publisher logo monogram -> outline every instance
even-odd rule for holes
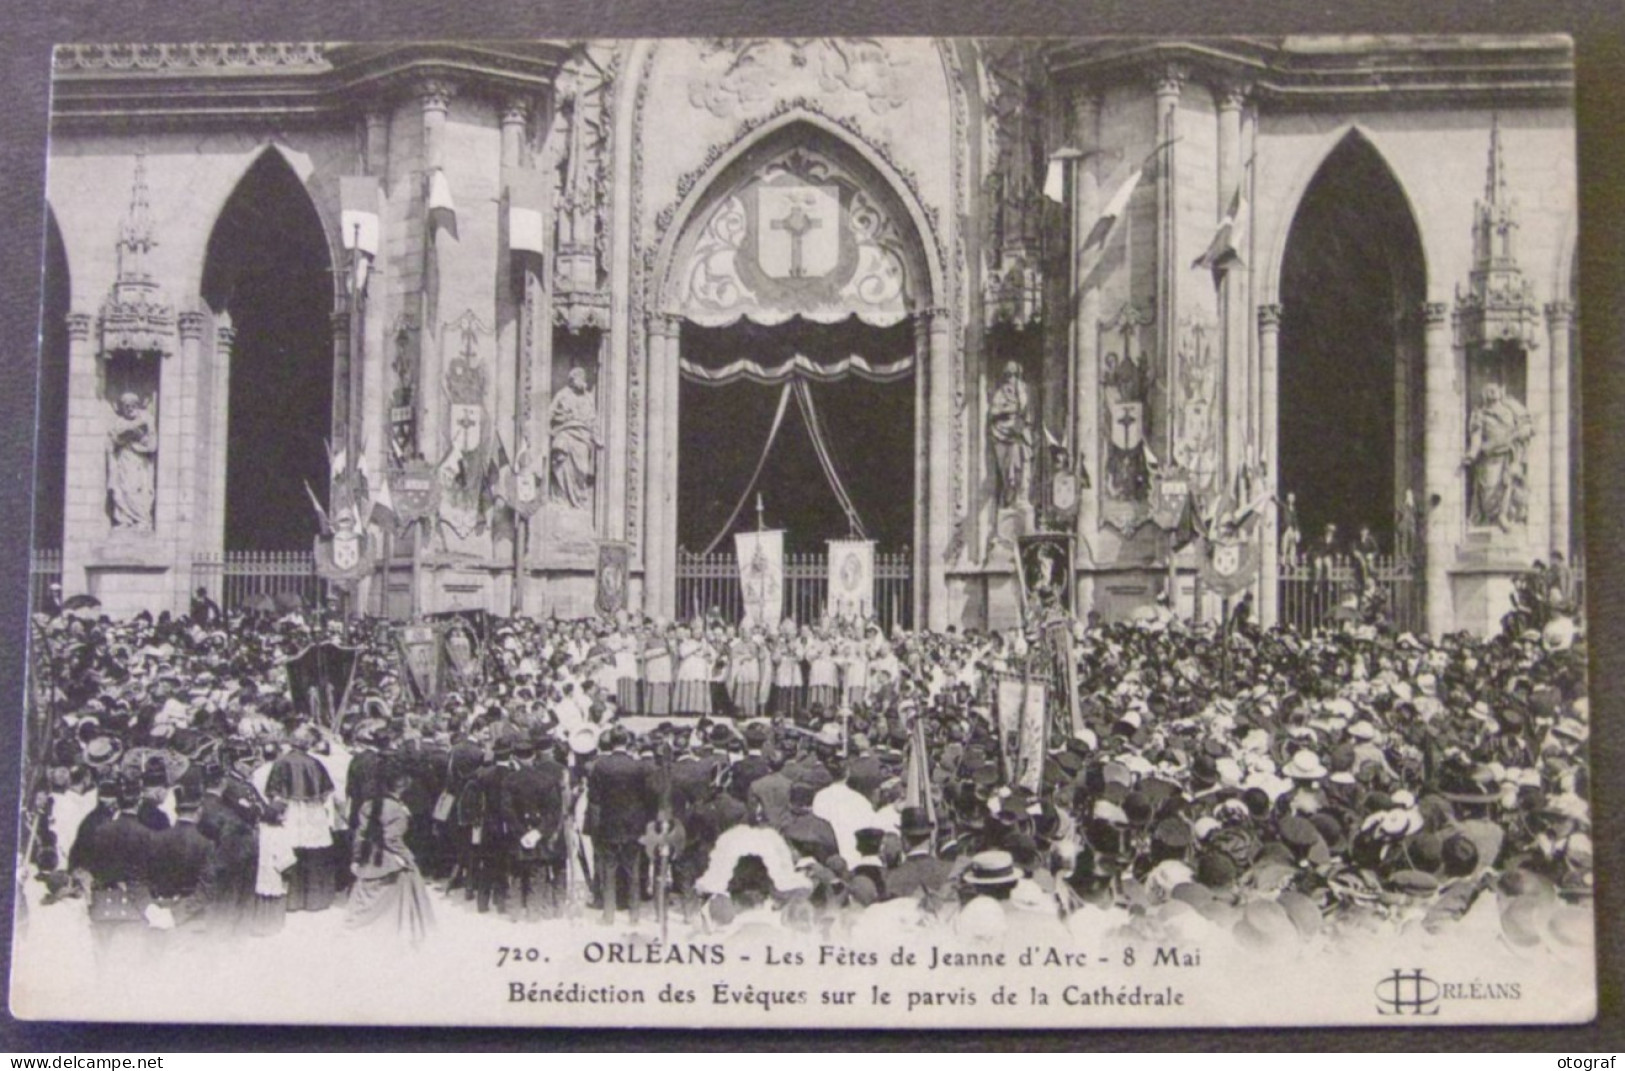
[[[1440,985],[1418,968],[1407,971],[1395,967],[1392,973],[1379,981],[1375,987],[1379,1015],[1437,1016],[1439,1009]]]

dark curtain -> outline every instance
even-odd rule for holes
[[[915,383],[912,376],[892,383],[877,383],[852,375],[833,383],[809,384],[839,474],[870,535],[882,550],[899,550],[911,545],[914,515]],[[680,386],[679,544],[692,551],[702,550],[728,518],[761,455],[783,387],[740,382],[719,387],[684,380]],[[770,366],[799,353],[823,365],[857,354],[875,365],[909,356],[915,337],[911,323],[877,329],[854,321],[819,326],[796,319],[771,328],[745,322],[712,330],[684,324],[681,349],[685,359],[711,369],[745,357]],[[804,419],[792,398],[781,430],[757,486],[764,500],[766,526],[786,531],[786,549],[796,553],[823,550],[825,540],[849,535],[848,521],[817,459]],[[754,494],[729,532],[756,528]],[[717,550],[732,550],[727,539]]]

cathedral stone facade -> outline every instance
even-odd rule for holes
[[[739,488],[696,486],[714,454],[756,459],[763,433],[742,416],[685,427],[708,384],[747,383],[771,393],[795,361],[805,381],[847,385],[824,424],[845,471],[886,491],[910,565],[908,620],[933,627],[1001,627],[1017,619],[1013,540],[1036,530],[1072,534],[1078,608],[1121,619],[1172,587],[1176,609],[1218,613],[1219,597],[1199,583],[1201,544],[1174,549],[1182,503],[1257,500],[1255,613],[1270,622],[1319,540],[1350,547],[1364,525],[1428,631],[1495,629],[1519,570],[1578,544],[1573,67],[1566,40],[1541,38],[1116,40],[753,39],[377,45],[306,44],[74,46],[57,51],[48,186],[59,303],[47,309],[45,373],[66,378],[60,494],[64,594],[88,592],[116,611],[183,609],[206,564],[283,523],[332,531],[316,555],[349,580],[350,608],[400,617],[461,607],[573,616],[592,611],[601,546],[625,546],[629,605],[661,618],[689,613],[678,587],[713,498],[731,506]],[[787,528],[806,486],[759,486]],[[297,448],[318,466],[290,484],[280,457]]]

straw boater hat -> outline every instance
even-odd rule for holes
[[[1297,780],[1318,780],[1325,777],[1328,773],[1319,756],[1306,749],[1296,752],[1282,771],[1285,776]]]
[[[966,884],[981,887],[994,887],[1013,886],[1020,876],[1015,868],[1013,856],[1009,852],[1001,850],[990,850],[979,853],[972,857],[970,869],[964,880]]]

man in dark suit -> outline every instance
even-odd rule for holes
[[[931,846],[933,827],[923,808],[908,805],[902,809],[899,830],[905,852],[904,859],[885,872],[884,880],[885,892],[888,898],[944,895],[951,888],[952,864],[936,857]]]
[[[252,787],[230,777],[222,762],[210,758],[202,764],[203,796],[199,806],[198,830],[215,844],[205,885],[210,930],[218,935],[231,932],[248,919],[254,904],[258,847],[258,827],[263,815],[263,808]]]
[[[625,888],[632,921],[637,922],[641,897],[639,869],[642,853],[639,839],[657,811],[657,799],[652,787],[650,767],[628,753],[629,733],[617,725],[604,734],[609,753],[598,756],[589,774],[587,815],[584,834],[593,839],[595,875],[598,881],[605,925],[613,925],[620,890]]]
[[[176,791],[177,818],[174,825],[153,836],[149,875],[154,905],[167,911],[174,926],[166,945],[194,943],[207,932],[206,906],[211,894],[208,883],[214,872],[213,859],[217,849],[198,827],[203,798],[201,789],[188,782],[181,782]]]
[[[143,792],[139,779],[121,780],[117,795],[119,814],[96,828],[82,832],[78,853],[80,864],[89,875],[91,887],[91,925],[93,941],[99,957],[134,957],[144,950],[147,921],[143,913],[151,899],[149,868],[156,833],[144,824],[138,815]]]
[[[558,914],[560,879],[566,858],[563,830],[564,770],[529,739],[521,739],[513,746],[517,767],[502,782],[502,800],[505,827],[514,833],[509,879],[511,890],[518,895],[510,903],[524,920],[534,920]]]
[[[504,737],[493,745],[494,764],[483,767],[476,773],[465,791],[469,807],[466,819],[471,825],[473,885],[479,913],[487,913],[494,903],[499,912],[505,911],[507,904],[510,861],[518,834],[508,826],[503,804],[504,784],[516,768],[513,758],[513,741]]]
[[[731,766],[725,776],[725,785],[729,794],[742,803],[749,803],[751,786],[756,780],[773,772],[773,764],[763,755],[763,748],[767,744],[769,735],[767,727],[760,723],[752,723],[746,727],[744,734],[746,754]]]

